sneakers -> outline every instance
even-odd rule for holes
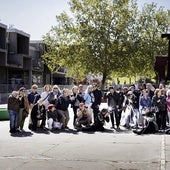
[[[141,135],[141,131],[133,130],[133,134],[134,133],[138,135]]]
[[[18,129],[12,129],[9,131],[11,134],[16,133],[21,131]]]

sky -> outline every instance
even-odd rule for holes
[[[56,25],[56,21],[55,16],[60,14],[64,11],[68,14],[70,14],[68,0],[0,0],[0,23],[6,24],[8,28],[10,27],[18,29],[23,31],[26,33],[30,34],[30,39],[33,40],[41,40],[43,35],[45,35],[50,30],[51,26],[52,26]],[[155,2],[159,6],[163,6],[165,10],[169,9],[170,11],[170,0],[138,0],[138,4],[140,8],[144,3],[150,3]]]

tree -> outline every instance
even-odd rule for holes
[[[154,3],[150,3],[152,4],[145,4],[142,10],[139,14],[140,32],[139,39],[140,37],[140,42],[138,45],[138,53],[143,62],[142,62],[145,67],[142,66],[140,70],[141,73],[146,74],[153,75],[154,72],[155,56],[159,55],[163,55],[167,54],[167,48],[166,41],[165,41],[161,38],[161,34],[167,32],[169,24],[168,13],[164,11],[162,7],[158,8],[156,4]]]
[[[155,55],[159,54],[165,50],[164,46],[165,44],[160,37],[162,32],[166,31],[168,26],[166,21],[168,16],[161,8],[157,10],[155,3],[144,7],[141,12],[138,10],[136,0],[70,0],[70,8],[74,18],[70,18],[65,12],[56,17],[57,21],[57,25],[52,27],[50,31],[44,36],[44,40],[47,45],[47,52],[43,57],[44,61],[51,70],[54,71],[59,67],[64,67],[68,69],[68,74],[78,81],[80,77],[90,74],[96,75],[100,74],[102,77],[102,86],[103,88],[107,78],[114,74],[119,75],[125,74],[126,75],[131,75],[150,74],[153,69]]]

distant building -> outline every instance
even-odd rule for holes
[[[72,83],[72,79],[65,77],[66,73],[66,69],[62,68],[52,75],[46,65],[43,64],[41,56],[45,53],[46,47],[43,41],[30,41],[30,35],[20,30],[16,29],[7,29],[7,26],[1,23],[0,24],[0,79],[0,103],[6,103],[7,101],[8,94],[14,90],[18,90],[22,86],[29,89],[33,83],[36,83],[39,87],[43,87],[45,83],[46,84],[68,85]]]
[[[51,84],[51,74],[48,68],[43,64],[41,56],[45,53],[46,47],[43,41],[38,41],[39,40],[35,41],[30,41],[29,50],[29,55],[31,56],[32,60],[32,84],[34,84],[34,83],[41,87],[45,84]]]

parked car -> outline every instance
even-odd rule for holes
[[[0,104],[0,120],[9,120],[9,116],[7,108],[7,104]]]

